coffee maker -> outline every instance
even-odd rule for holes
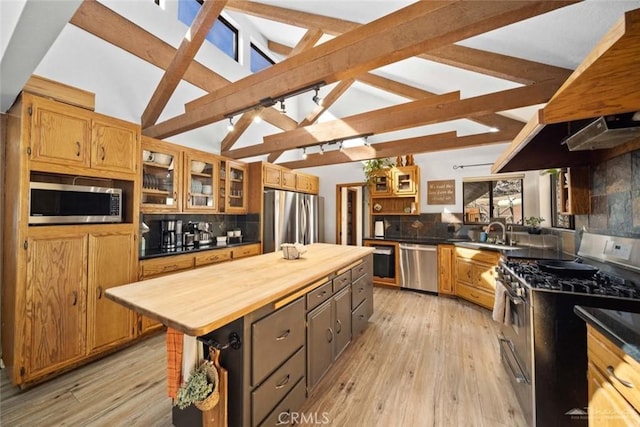
[[[175,251],[176,247],[176,220],[161,220],[161,247],[162,251]]]

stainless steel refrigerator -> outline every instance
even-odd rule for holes
[[[288,191],[267,189],[264,194],[263,243],[263,252],[267,253],[280,250],[281,243],[300,243],[305,245],[319,242],[323,233],[323,198],[313,195]]]

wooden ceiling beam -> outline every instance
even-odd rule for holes
[[[328,122],[313,125],[287,132],[280,133],[264,137],[264,143],[223,153],[225,155],[236,159],[265,154],[277,150],[284,150],[313,145],[328,141],[343,139],[364,134],[375,134],[458,119],[467,118],[544,102],[550,98],[556,89],[556,82],[547,82],[542,84],[522,87],[460,100],[456,100],[451,94],[428,98]]]
[[[161,138],[177,134],[221,120],[227,114],[256,104],[268,94],[274,99],[292,91],[323,81],[327,84],[359,75],[369,70],[497,28],[564,6],[568,2],[506,1],[485,2],[418,2],[297,55],[189,103],[191,110],[183,114],[143,130],[144,135]],[[449,22],[442,27],[441,22]]]
[[[208,0],[203,3],[181,43],[173,59],[167,68],[142,115],[141,124],[143,128],[147,127],[156,123],[158,119],[176,88],[182,79],[184,74],[200,48],[206,36],[215,22],[226,3],[226,0]]]
[[[323,154],[315,153],[309,154],[306,160],[293,161],[281,163],[280,165],[291,169],[296,169],[361,161],[379,158],[395,157],[409,153],[416,154],[456,149],[509,142],[514,136],[514,132],[486,133],[457,137],[455,131],[444,133],[417,137],[394,141],[373,144],[369,147],[365,146],[346,148],[341,151],[337,150],[328,151]]]
[[[433,49],[418,56],[422,58],[467,70],[477,72],[494,77],[528,85],[552,79],[563,81],[571,74],[571,70],[514,57],[451,44]],[[320,27],[325,33],[337,36],[362,26],[359,23],[313,14],[247,1],[229,0],[227,8],[247,14],[303,28]],[[268,48],[277,53],[285,55],[287,46],[274,42],[269,42]],[[563,5],[571,4],[576,2],[567,2]]]
[[[332,105],[336,102],[339,98],[353,83],[355,79],[348,79],[340,82],[325,96],[321,104],[316,106],[307,116],[306,118],[301,121],[298,127],[302,127],[310,125],[316,122],[319,117]],[[270,153],[267,159],[268,162],[275,162],[284,151],[283,149]]]
[[[168,68],[176,54],[176,49],[153,35],[95,0],[85,0],[69,22],[74,25],[105,41],[114,45],[149,63],[154,65],[163,70]],[[218,74],[196,61],[192,61],[183,76],[184,80],[205,91],[212,92],[231,83]]]
[[[114,45],[147,62],[163,70],[168,68],[176,54],[176,49],[158,38],[95,0],[85,0],[69,22],[74,25],[103,40]],[[183,76],[184,80],[205,91],[212,92],[231,83],[227,80],[207,67],[194,60],[190,64]],[[278,128],[278,125],[270,122],[269,118],[264,119]],[[290,130],[289,126],[281,129]]]

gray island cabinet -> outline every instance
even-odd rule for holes
[[[130,308],[191,336],[196,336],[205,342],[227,344],[233,334],[237,336],[242,345],[225,348],[221,354],[221,363],[228,371],[228,426],[268,426],[283,425],[302,404],[308,395],[351,341],[363,333],[373,312],[372,248],[323,244],[307,246],[307,252],[298,260],[285,260],[280,253],[266,254],[225,264],[215,265],[109,289],[108,297]],[[173,407],[173,424],[177,426],[208,425],[207,415],[192,407],[183,410]]]

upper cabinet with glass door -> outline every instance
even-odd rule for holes
[[[393,183],[394,187],[393,190],[396,195],[415,195],[417,190],[418,170],[416,166],[405,166],[403,167],[397,167],[393,169]]]
[[[220,171],[220,160],[218,156],[212,154],[191,150],[185,152],[185,175],[186,179],[184,188],[185,194],[183,211],[187,211],[210,212],[218,212],[218,175]]]
[[[246,164],[230,160],[227,160],[220,163],[225,165],[226,170],[225,177],[225,183],[224,187],[226,192],[226,197],[220,197],[225,199],[225,213],[247,213],[247,185],[248,181]],[[219,186],[222,187],[222,181]]]
[[[392,182],[392,171],[388,168],[373,171],[370,183],[370,193],[371,197],[385,197],[389,196],[393,193]]]
[[[148,213],[170,211],[179,211],[181,207],[181,152],[175,145],[143,136],[142,141],[142,185],[140,211]]]

